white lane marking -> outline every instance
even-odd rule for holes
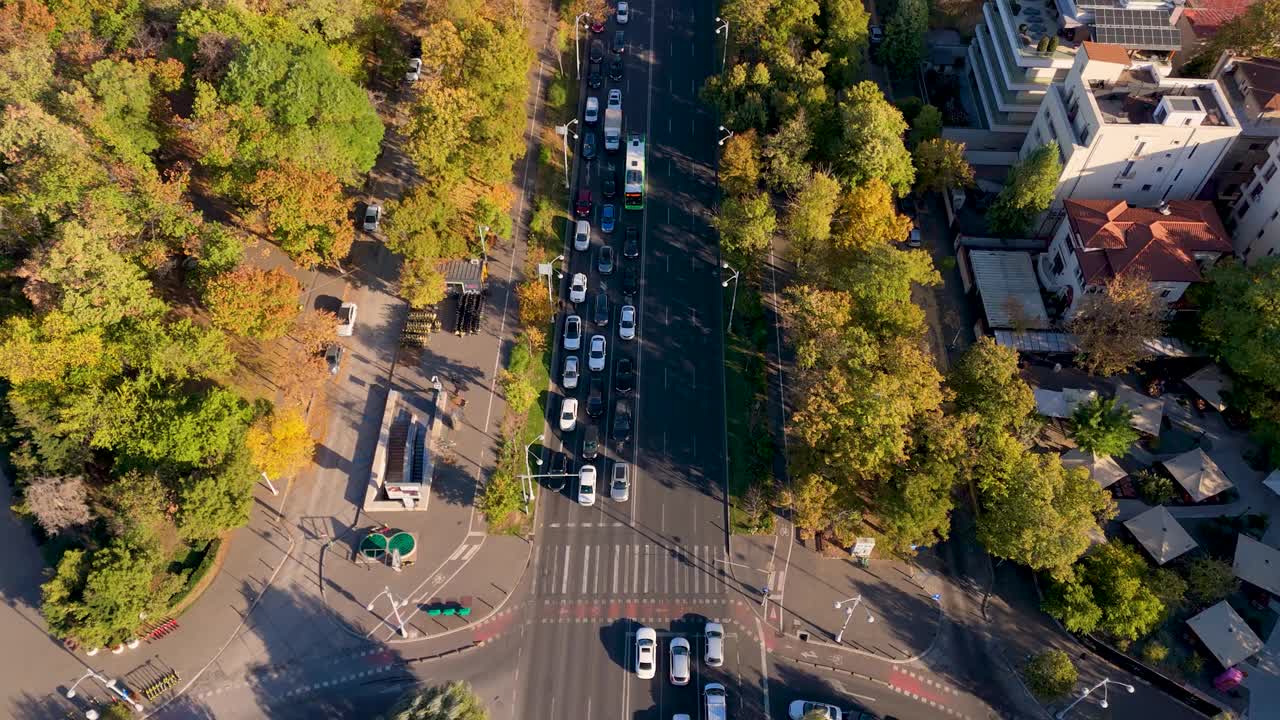
[[[459,545],[452,555],[447,560],[451,561],[457,560],[460,555],[467,550],[469,546],[466,543]]]
[[[588,545],[584,547],[583,565],[580,594],[586,595],[588,584],[588,579],[590,564],[591,546]]]
[[[567,594],[567,587],[569,572],[569,564],[571,547],[566,545],[565,550],[563,571],[561,587],[561,594]]]
[[[649,591],[650,565],[651,549],[652,546],[646,545],[644,559],[644,593],[647,595]]]
[[[634,553],[632,571],[632,579],[631,592],[634,593],[638,592],[639,588],[640,545],[634,545]]]
[[[760,639],[760,662],[761,660],[763,707],[767,709],[770,707],[767,663],[767,659],[765,643],[765,635],[758,615],[755,619],[757,635]]]
[[[480,549],[481,545],[477,544],[477,545],[471,547],[463,558],[464,562],[469,562],[472,558]]]
[[[618,578],[621,546],[614,545],[612,581],[612,595],[618,595]]]
[[[604,546],[598,546],[596,555],[594,572],[593,573],[593,594],[599,594],[600,572],[600,567],[601,557],[604,553]]]
[[[662,587],[661,592],[664,596],[668,593],[670,568],[670,552],[663,548],[660,556],[662,568],[661,569]]]

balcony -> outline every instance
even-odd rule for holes
[[[1053,51],[1040,52],[1035,48],[1041,36],[1055,36],[1059,26],[1059,20],[1054,14],[1057,10],[1052,0],[1025,0],[1020,2],[1019,14],[1014,14],[1010,0],[994,0],[998,8],[1008,45],[1023,58],[1047,61],[1033,64],[1040,66],[1055,66],[1073,61],[1078,50],[1078,44],[1059,37],[1059,46]],[[1019,32],[1019,27],[1025,24],[1029,30],[1024,34]]]
[[[1002,76],[1004,85],[1021,90],[1043,90],[1054,83],[1056,77],[1037,77],[1030,75],[1027,69],[1015,63],[1012,53],[994,37],[991,28],[999,26],[988,23],[981,23],[976,27],[975,35],[985,57],[989,59],[992,72]],[[988,14],[991,5],[986,5]]]

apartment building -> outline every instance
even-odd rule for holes
[[[1219,81],[1241,125],[1241,133],[1233,143],[1200,198],[1214,200],[1221,214],[1228,218],[1228,230],[1233,229],[1228,215],[1239,202],[1245,189],[1254,182],[1256,171],[1262,168],[1268,158],[1268,148],[1280,135],[1280,60],[1264,58],[1235,57],[1223,52],[1210,75]]]
[[[1263,160],[1253,167],[1253,180],[1246,185],[1240,197],[1231,209],[1226,221],[1227,227],[1231,231],[1235,253],[1247,263],[1266,257],[1271,257],[1280,251],[1280,146],[1280,138],[1270,142]]]
[[[1063,168],[1058,190],[1040,234],[1051,234],[1061,216],[1063,201],[1073,198],[1103,198],[1127,201],[1130,205],[1155,206],[1164,201],[1195,199],[1242,130],[1219,82],[1211,79],[1162,78],[1147,65],[1136,65],[1122,48],[1085,42],[1066,80],[1046,93],[1019,154],[1023,158],[1048,141],[1057,140]]]

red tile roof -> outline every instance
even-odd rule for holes
[[[1193,0],[1192,5],[1184,10],[1184,14],[1195,35],[1201,39],[1207,39],[1215,35],[1221,26],[1241,13],[1256,0]]]
[[[1230,239],[1211,203],[1200,201],[1173,201],[1168,204],[1170,212],[1166,215],[1153,208],[1132,207],[1124,200],[1066,200],[1065,207],[1068,219],[1085,251],[1077,253],[1086,284],[1098,284],[1123,273],[1138,271],[1156,282],[1196,282],[1202,277],[1194,253],[1224,254],[1233,251]]]
[[[1086,41],[1082,43],[1089,60],[1095,60],[1129,66],[1131,60],[1125,48],[1119,45]]]

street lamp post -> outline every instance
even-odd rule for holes
[[[93,678],[105,685],[108,690],[139,712],[144,710],[143,704],[137,701],[129,690],[118,685],[116,680],[107,678],[90,668],[64,693],[68,699],[76,698],[76,687],[86,679]],[[90,720],[96,720],[98,713],[92,709],[86,712],[86,717]]]
[[[733,275],[729,279],[722,281],[722,288],[727,288],[730,281],[734,282],[734,290],[731,299],[731,309],[728,321],[728,329],[731,333],[732,327],[732,320],[736,303],[736,294],[738,287],[738,280],[740,273],[736,270],[729,266],[727,262],[722,261],[722,268],[732,271]]]
[[[1124,688],[1131,694],[1135,692],[1135,687],[1126,683],[1111,680],[1108,678],[1104,678],[1093,686],[1084,690],[1079,697],[1066,707],[1054,715],[1057,720],[1062,720],[1072,708],[1090,695],[1092,692],[1102,688],[1103,692],[1103,697],[1099,705],[1104,709],[1108,708],[1109,704],[1107,698],[1107,687],[1110,685],[1117,685]]]
[[[842,643],[843,634],[855,610],[863,600],[862,596],[860,595],[842,601],[838,601],[834,604],[836,609],[841,609],[844,604],[852,600],[853,604],[846,608],[844,623],[836,638],[836,644]],[[863,609],[866,614],[867,624],[874,623],[874,618],[865,607]]]
[[[486,241],[487,235],[490,229],[488,225],[478,225],[479,238],[482,250],[482,259],[487,260],[487,245]]]
[[[715,32],[718,36],[723,29],[724,37],[724,46],[722,60],[722,71],[727,63],[727,49],[729,42],[729,22],[720,17],[716,17],[716,22],[721,24],[716,28]]]
[[[576,17],[574,22],[575,36],[575,78],[580,78],[580,56],[578,30],[583,17],[589,17],[590,13],[588,12],[583,12]]]
[[[577,119],[574,118],[564,125],[557,126],[556,131],[562,138],[562,145],[564,162],[565,180],[565,187],[570,188],[569,165],[567,147],[569,134],[573,134],[576,142],[578,136],[569,129],[573,124],[577,123]]]
[[[734,131],[730,130],[723,125],[719,125],[719,132],[726,133],[723,137],[719,139],[718,144],[719,146],[723,146],[727,140],[734,136]]]
[[[409,603],[408,599],[397,601],[388,586],[368,603],[367,610],[372,612],[377,599],[382,596],[386,595],[391,605],[392,611],[397,623],[399,634],[406,639],[411,638],[416,636],[416,632],[411,628],[406,628],[404,621],[400,613],[400,608],[405,606]]]
[[[542,457],[534,455],[531,451],[531,447],[535,444],[542,442],[546,433],[539,435],[536,439],[525,446],[526,454],[525,458],[526,470],[526,476],[533,476],[532,470],[529,465],[529,458],[532,457],[539,468],[543,465]],[[522,492],[525,502],[525,512],[528,513],[528,505],[533,496],[533,480],[528,477],[522,479]]]

